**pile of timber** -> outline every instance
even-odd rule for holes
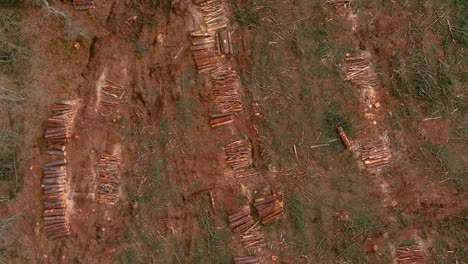
[[[264,225],[272,223],[278,220],[284,219],[284,214],[283,210],[284,204],[283,194],[281,192],[262,198],[255,199],[254,205],[258,212],[262,222]]]
[[[211,75],[213,83],[213,90],[218,106],[223,113],[230,112],[239,112],[243,111],[240,92],[239,91],[240,81],[238,76],[236,72],[229,63],[227,63],[222,65],[218,65],[215,69],[211,71]]]
[[[59,101],[53,104],[52,109],[51,108],[52,113],[47,122],[45,134],[45,142],[50,146],[64,145],[67,141],[68,142],[71,136],[71,131],[73,126],[73,122],[76,112],[77,104],[77,100],[62,100],[64,101]]]
[[[259,175],[259,173],[256,169],[252,168],[243,168],[236,170],[236,171],[234,175],[236,179],[240,180],[248,178],[255,177]]]
[[[253,248],[259,248],[265,246],[266,246],[264,233],[261,231],[260,227],[257,221],[257,223],[242,234],[241,235],[241,242],[244,248],[248,249]]]
[[[118,200],[118,194],[120,183],[120,158],[118,157],[107,154],[102,154],[99,161],[98,166],[98,173],[99,179],[97,191],[97,199],[98,203],[102,204],[111,205],[115,205]]]
[[[239,257],[234,257],[234,263],[237,264],[260,264],[260,261],[258,257],[252,256],[243,256]]]
[[[122,98],[124,90],[123,86],[109,80],[105,80],[105,82],[100,91],[101,95],[100,104],[104,106],[104,107],[108,107],[111,108],[117,106]]]
[[[209,32],[213,32],[227,27],[228,20],[226,14],[225,8],[222,0],[196,0],[195,3],[199,5],[204,14],[203,18]]]
[[[242,206],[229,214],[229,225],[232,229],[234,233],[244,232],[251,228],[255,223],[252,217],[251,216],[251,210],[249,206]]]
[[[95,5],[93,0],[73,0],[73,4],[76,11],[84,11],[88,10],[95,9]]]
[[[391,155],[389,148],[387,145],[385,140],[380,139],[378,140],[371,140],[365,141],[360,144],[361,153],[361,157],[367,169],[371,171],[380,169],[388,166],[390,161]]]
[[[44,210],[43,212],[44,228],[49,239],[55,239],[70,235],[70,229],[69,220],[67,212],[66,195],[67,191],[66,188],[67,180],[66,159],[61,159],[49,163],[44,166],[43,171],[44,177],[42,181],[43,197]]]
[[[231,32],[225,29],[221,30],[215,34],[216,42],[216,46],[218,54],[231,54],[233,53],[233,49],[231,37]]]
[[[253,163],[251,142],[247,139],[242,139],[228,144],[224,147],[226,162],[229,165],[235,170],[238,170],[244,168],[250,167]]]
[[[397,247],[396,250],[396,255],[397,263],[400,264],[422,264],[426,263],[424,255],[421,249],[417,247],[413,246],[409,247],[405,246],[406,247]]]
[[[222,113],[220,114],[210,114],[210,125],[213,129],[214,128],[229,124],[233,122],[232,114],[230,113]]]
[[[204,32],[191,32],[192,41],[192,45],[191,49],[197,68],[199,74],[208,73],[212,70],[216,68],[219,62],[219,57],[215,50],[215,40],[214,36],[210,33]]]
[[[330,4],[336,6],[341,6],[345,5],[345,6],[350,4],[350,0],[327,0],[326,3],[326,4]]]
[[[347,56],[345,59],[346,80],[349,80],[353,86],[358,87],[375,87],[377,83],[377,77],[371,64],[366,58],[365,52],[360,55],[356,56]]]

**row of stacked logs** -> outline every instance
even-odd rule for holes
[[[70,229],[69,218],[67,212],[67,185],[68,179],[66,153],[66,143],[71,139],[73,125],[77,110],[78,101],[74,100],[62,100],[53,104],[51,108],[51,115],[47,120],[45,132],[45,141],[47,145],[47,153],[51,155],[60,157],[60,158],[47,164],[43,168],[43,177],[41,185],[43,192],[43,201],[44,209],[43,214],[44,228],[49,239],[55,239],[70,235]]]
[[[234,258],[234,263],[237,264],[260,264],[260,261],[258,257],[254,256],[239,256]]]
[[[241,242],[244,248],[248,249],[255,248],[260,248],[266,246],[265,240],[265,236],[261,229],[260,228],[258,221],[254,226],[251,227],[241,235]]]
[[[209,32],[213,32],[227,27],[228,20],[223,2],[222,0],[196,0],[195,3],[199,5],[204,14],[203,18],[206,25],[206,30]]]
[[[211,71],[211,76],[213,83],[213,91],[216,99],[215,99],[222,113],[242,112],[243,108],[241,100],[240,87],[240,81],[239,77],[236,72],[233,68],[230,63],[224,63],[226,64],[221,64]]]
[[[213,129],[214,128],[232,123],[233,121],[232,114],[230,113],[223,113],[219,114],[211,114],[210,117],[210,125]]]
[[[112,112],[114,107],[117,107],[124,94],[124,87],[120,85],[109,80],[105,80],[104,85],[102,85],[100,92],[101,96],[100,97],[100,104],[105,107],[108,112]]]
[[[355,56],[347,56],[345,59],[345,63],[346,79],[344,80],[349,80],[353,86],[357,87],[361,87],[365,86],[370,87],[375,87],[377,83],[377,76],[370,62],[366,57],[365,53]]]
[[[70,229],[69,220],[67,212],[67,204],[66,200],[67,188],[67,176],[66,159],[60,159],[49,163],[44,166],[43,171],[44,177],[42,181],[44,210],[43,213],[44,228],[49,239],[55,239],[70,235]]]
[[[211,33],[198,31],[198,32],[191,32],[192,42],[191,50],[195,61],[197,68],[199,74],[209,73],[212,70],[219,64],[219,57],[215,49],[215,41],[214,37]]]
[[[255,199],[254,205],[258,212],[262,222],[262,224],[266,225],[285,218],[283,210],[284,206],[284,199],[283,195],[280,191],[279,193],[270,195],[266,197]]]
[[[230,166],[235,170],[237,170],[249,167],[253,164],[252,149],[251,142],[247,139],[241,139],[243,140],[238,140],[228,144],[224,147],[226,163]]]
[[[255,223],[251,215],[251,210],[249,206],[243,206],[233,211],[229,216],[229,225],[235,234],[236,233],[242,232],[246,231],[252,227]]]
[[[390,161],[391,155],[390,150],[385,140],[380,139],[376,140],[369,140],[365,141],[360,144],[361,153],[361,157],[366,167],[369,171],[375,171],[388,166]]]
[[[120,158],[118,157],[107,154],[102,154],[99,161],[98,166],[98,175],[97,202],[101,204],[111,205],[115,205],[118,200],[118,195],[120,183]]]
[[[48,119],[46,126],[45,135],[45,140],[48,146],[52,146],[63,145],[68,142],[71,136],[71,130],[76,112],[77,104],[77,100],[65,100],[54,103],[51,109],[52,114]]]
[[[76,11],[84,11],[88,10],[95,9],[95,4],[93,0],[73,0],[73,4]]]
[[[409,246],[404,246],[406,247],[397,247],[396,250],[396,259],[398,264],[422,264],[426,263],[425,261],[425,257],[421,249],[417,247],[413,246],[407,247]]]

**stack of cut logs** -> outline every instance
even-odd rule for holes
[[[118,84],[108,80],[107,81],[106,79],[104,84],[101,88],[101,99],[100,103],[105,107],[111,108],[116,107],[119,103],[123,95],[123,93],[124,87]]]
[[[83,11],[93,9],[95,9],[95,5],[93,0],[73,0],[73,4],[76,11]]]
[[[207,32],[203,32],[198,31],[198,32],[191,32],[192,40],[192,45],[191,49],[199,74],[208,73],[212,70],[215,69],[219,62],[219,57],[215,51],[215,40],[212,34]]]
[[[73,122],[76,111],[77,102],[74,100],[63,100],[55,103],[52,107],[52,113],[50,118],[48,119],[45,134],[45,140],[49,147],[53,146],[61,148],[58,151],[65,151],[60,147],[70,140]]]
[[[275,194],[262,198],[255,199],[254,205],[258,212],[262,222],[262,224],[269,224],[278,220],[284,219],[284,214],[283,210],[284,204],[283,195],[280,191],[279,193]]]
[[[397,263],[400,264],[422,264],[426,263],[425,260],[424,254],[423,254],[422,250],[414,246],[410,247],[397,247],[396,250]]]
[[[66,195],[67,191],[66,188],[67,180],[66,159],[61,159],[47,164],[43,169],[44,177],[42,183],[43,192],[44,212],[43,210],[44,227],[48,237],[51,239],[55,239],[69,235],[70,233],[69,221],[67,212]]]
[[[253,162],[252,153],[252,149],[250,141],[247,139],[242,139],[228,144],[224,147],[226,158],[226,163],[231,166],[235,170],[237,170],[251,166]]]
[[[360,143],[361,153],[361,157],[367,169],[371,171],[377,170],[386,167],[390,163],[391,154],[389,149],[385,141],[385,140],[380,139],[378,140],[370,140]]]
[[[207,31],[212,32],[227,27],[228,20],[226,14],[222,0],[196,0],[195,3],[200,5],[201,9],[204,13],[204,21],[207,27]]]
[[[260,261],[258,257],[252,256],[242,256],[240,257],[235,257],[234,259],[234,263],[237,264],[260,264]]]
[[[232,229],[234,233],[244,232],[251,228],[254,224],[255,224],[253,219],[251,216],[251,210],[249,206],[243,206],[233,211],[229,216],[229,225]]]
[[[343,5],[348,5],[350,2],[350,0],[327,0],[326,3],[329,4],[336,6]]]
[[[255,225],[250,228],[241,235],[241,242],[244,247],[244,248],[248,249],[253,248],[259,248],[265,246],[266,246],[264,233],[260,230],[260,227],[257,222]]]
[[[242,168],[244,169],[240,169],[236,170],[235,175],[234,175],[236,179],[241,180],[247,178],[254,177],[259,175],[259,173],[256,169],[252,168]]]
[[[218,53],[219,54],[232,54],[233,52],[233,48],[231,38],[231,32],[225,29],[223,29],[216,33],[216,45]]]
[[[239,112],[243,111],[240,92],[239,91],[240,81],[238,76],[235,70],[233,70],[231,65],[228,62],[227,64],[219,65],[215,69],[211,71],[211,75],[213,82],[213,89],[216,99],[215,99],[222,113],[231,112]]]
[[[98,169],[99,181],[97,191],[97,199],[98,203],[102,204],[113,205],[118,201],[118,194],[120,182],[120,158],[118,157],[106,154],[102,154],[100,160],[98,164]]]
[[[210,117],[210,125],[213,129],[214,128],[229,124],[233,122],[232,114],[230,113],[223,113],[219,114],[211,114]]]
[[[353,86],[357,87],[361,87],[365,86],[370,87],[375,87],[377,82],[377,77],[373,69],[371,64],[365,57],[365,53],[357,56],[348,56],[345,58],[346,80],[349,80]]]

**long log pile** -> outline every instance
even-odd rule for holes
[[[231,32],[227,30],[223,29],[216,33],[215,36],[216,42],[216,46],[218,54],[225,54],[225,55],[233,53],[233,49],[231,37]]]
[[[422,250],[417,247],[413,246],[409,247],[404,246],[406,247],[397,247],[396,250],[396,255],[397,263],[400,264],[422,264],[426,263],[425,260],[424,254],[423,254]]]
[[[349,80],[353,86],[358,87],[375,87],[377,83],[377,77],[371,64],[366,58],[365,53],[363,53],[357,56],[347,56],[344,63],[346,72],[346,79],[344,80]]]
[[[253,163],[251,142],[247,139],[242,139],[228,144],[224,147],[226,163],[231,166],[235,170],[237,170],[251,166]]]
[[[46,127],[45,136],[45,140],[49,147],[63,145],[69,141],[71,134],[73,123],[77,108],[77,100],[62,100],[64,101],[59,101],[53,104],[51,111],[52,113],[47,122]],[[60,151],[65,151],[60,146]]]
[[[251,210],[249,206],[243,206],[239,208],[230,213],[229,218],[229,225],[235,234],[236,233],[244,232],[246,231],[252,227],[255,223],[252,217],[251,216]]]
[[[255,199],[254,205],[258,212],[261,219],[262,224],[266,225],[285,218],[283,210],[284,204],[283,194],[281,192],[262,198]]]
[[[213,91],[216,98],[215,100],[219,107],[222,113],[233,112],[239,112],[243,111],[240,92],[239,91],[240,81],[238,76],[236,72],[229,63],[225,63],[227,64],[219,65],[211,71],[211,75],[213,82]]]
[[[110,109],[117,106],[120,102],[122,98],[124,90],[124,87],[121,85],[116,83],[109,80],[105,80],[105,82],[100,91],[101,95],[100,104]]]
[[[44,177],[42,181],[43,197],[44,210],[43,213],[44,227],[49,239],[56,239],[70,235],[70,229],[69,220],[67,212],[67,205],[66,200],[67,186],[66,188],[67,180],[66,159],[60,159],[49,163],[44,166],[43,171]]]
[[[262,232],[258,223],[258,222],[242,234],[241,235],[241,242],[242,244],[245,249],[255,248],[259,248],[265,246],[266,246],[264,233]]]
[[[76,11],[84,11],[88,10],[95,9],[95,5],[93,0],[73,0],[73,4]]]
[[[234,259],[234,263],[237,264],[260,264],[260,261],[258,257],[254,256],[241,256],[239,257],[235,257]]]
[[[233,122],[232,114],[230,113],[223,113],[219,114],[211,114],[210,117],[210,125],[213,129],[214,128],[229,124]]]
[[[216,68],[219,63],[219,57],[215,49],[215,39],[213,34],[206,32],[197,32],[191,32],[192,41],[192,45],[191,49],[197,68],[199,74],[208,73],[212,70]]]
[[[390,161],[391,155],[390,151],[385,141],[381,139],[377,140],[371,140],[365,141],[360,144],[361,154],[361,159],[363,160],[364,164],[368,170],[372,171],[380,169],[388,166]]]
[[[98,171],[99,179],[97,191],[97,199],[98,203],[102,204],[111,205],[115,205],[118,200],[118,194],[120,183],[120,158],[118,157],[107,154],[102,154],[98,164]]]
[[[227,27],[228,20],[227,17],[223,2],[222,0],[198,0],[194,2],[199,5],[205,16],[203,16],[207,31],[212,32],[222,29]]]

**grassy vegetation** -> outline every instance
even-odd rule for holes
[[[227,264],[232,263],[233,254],[230,248],[232,237],[232,233],[225,229],[221,229],[217,228],[215,221],[211,214],[206,211],[200,211],[198,214],[198,221],[204,235],[203,242],[198,242],[199,244],[195,249],[194,256],[194,260],[200,263],[212,263]]]

